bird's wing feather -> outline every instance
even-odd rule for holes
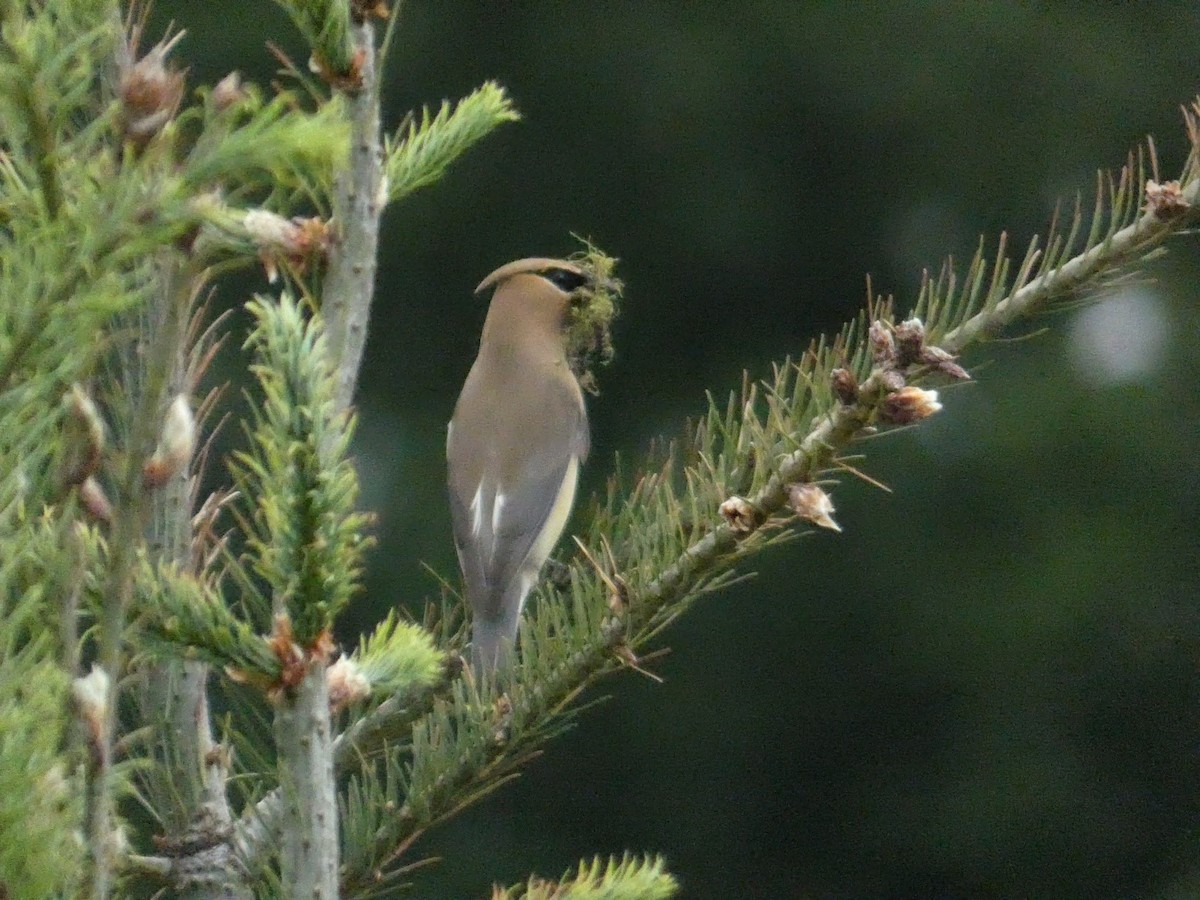
[[[499,446],[508,440],[517,445],[502,457],[517,463],[512,469],[484,466],[474,472],[460,471],[450,486],[451,511],[456,545],[469,599],[477,612],[490,617],[501,615],[504,596],[529,562],[536,570],[544,560],[530,560],[535,543],[556,506],[564,481],[588,452],[588,431],[585,412],[576,398],[560,390],[540,399],[545,406],[537,420],[546,424],[538,433],[505,433],[503,422],[492,422],[492,434],[472,436]],[[456,431],[474,427],[473,423],[455,422]],[[450,453],[454,454],[454,440],[465,435],[452,435]]]

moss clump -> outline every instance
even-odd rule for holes
[[[588,283],[575,290],[567,330],[567,353],[571,366],[583,389],[593,394],[598,393],[594,371],[595,367],[609,364],[615,356],[612,341],[612,324],[618,314],[623,292],[623,283],[612,275],[617,262],[588,241],[580,239],[585,248],[570,257],[570,261],[589,277]]]

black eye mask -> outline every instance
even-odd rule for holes
[[[569,293],[588,283],[589,279],[586,275],[570,270],[561,268],[552,268],[537,273],[565,292]]]

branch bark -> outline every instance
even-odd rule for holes
[[[318,900],[335,900],[338,896],[338,810],[332,760],[332,733],[324,662],[315,660],[292,695],[281,699],[276,709],[274,733],[280,766],[280,792],[288,827],[281,829],[280,846],[281,884],[286,896]]]
[[[343,412],[351,407],[364,349],[374,287],[380,215],[385,201],[374,25],[368,19],[354,25],[354,47],[361,84],[348,98],[350,109],[350,162],[336,180],[333,214],[338,226],[338,236],[322,292],[322,305],[330,367],[334,375],[336,411]],[[275,714],[275,733],[280,765],[280,793],[289,824],[281,830],[281,884],[287,896],[334,900],[338,895],[338,812],[325,658],[315,657],[294,696],[282,698]]]
[[[202,846],[213,861],[224,858],[224,864],[213,868],[208,876],[196,879],[177,871],[176,894],[190,900],[247,900],[252,896],[243,871],[235,862],[227,840],[233,820],[226,792],[226,757],[214,743],[207,693],[209,666],[196,661],[173,660],[151,665],[140,687],[144,721],[159,723],[165,773],[171,780],[171,807],[162,811],[167,844]],[[160,277],[161,321],[172,329],[161,338],[172,343],[173,355],[164,397],[191,393],[192,368],[200,324],[195,319],[195,299],[203,289],[204,275],[188,263],[164,264]],[[191,458],[151,495],[152,513],[145,534],[151,561],[175,563],[184,571],[192,568],[192,516],[195,482]],[[169,312],[165,305],[174,304],[177,308]]]
[[[334,218],[339,231],[322,292],[322,308],[330,357],[336,380],[338,410],[348,409],[352,402],[363,355],[374,289],[380,219],[385,199],[374,25],[368,20],[355,25],[354,38],[357,57],[361,59],[361,89],[347,97],[350,107],[350,163],[338,176],[335,189]]]

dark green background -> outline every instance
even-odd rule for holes
[[[820,534],[762,557],[755,581],[706,600],[665,638],[675,652],[656,666],[665,686],[631,676],[610,683],[613,700],[590,712],[515,783],[415,848],[444,862],[412,876],[426,896],[487,897],[489,882],[558,872],[591,852],[663,851],[691,897],[1193,897],[1200,791],[1198,472],[1195,450],[1200,424],[1196,239],[1184,239],[1152,271],[1158,282],[1118,296],[1101,319],[1059,315],[1046,336],[974,351],[977,382],[945,393],[946,412],[918,430],[868,445],[865,468],[895,494],[849,482],[834,494],[845,535]],[[705,388],[721,394],[854,314],[864,295],[864,272],[908,306],[922,270],[1008,228],[1019,248],[1045,226],[1055,199],[1094,192],[1094,168],[1114,166],[1147,131],[1156,134],[1168,170],[1183,161],[1179,107],[1200,88],[1200,11],[1194,3],[408,3],[387,79],[387,121],[496,77],[509,88],[526,121],[499,131],[432,188],[386,215],[376,311],[363,376],[358,452],[366,504],[380,514],[366,592],[344,627],[348,639],[396,603],[416,608],[435,585],[419,563],[455,573],[443,487],[443,428],[474,352],[485,305],[470,292],[486,273],[514,257],[570,253],[575,230],[621,258],[629,299],[617,336],[619,355],[591,406],[595,439],[583,490],[599,487],[618,451],[629,460],[703,408]],[[161,3],[157,15],[186,27],[193,83],[236,68],[261,81],[270,76],[266,37],[307,58],[285,20],[266,2]],[[1135,374],[1105,378],[1094,335],[1110,341]]]

